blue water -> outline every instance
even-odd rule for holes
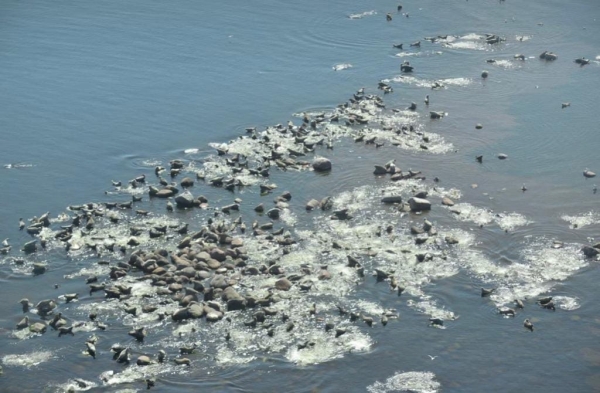
[[[304,201],[374,183],[372,167],[395,157],[402,168],[416,168],[463,192],[462,201],[501,212],[513,211],[526,215],[534,223],[508,234],[494,228],[484,233],[477,247],[495,258],[517,260],[514,249],[533,236],[555,237],[566,242],[593,243],[599,221],[574,232],[561,217],[598,211],[598,195],[591,193],[595,180],[582,178],[584,168],[599,172],[597,121],[600,66],[598,46],[600,3],[595,1],[530,1],[402,2],[409,18],[395,12],[397,4],[384,1],[318,2],[161,2],[157,1],[25,2],[7,0],[0,3],[0,165],[0,182],[3,196],[0,211],[0,238],[10,238],[13,257],[30,236],[18,231],[18,218],[61,213],[68,205],[104,201],[112,180],[126,181],[142,173],[151,176],[154,165],[185,156],[184,149],[200,148],[196,160],[211,151],[208,142],[226,142],[244,134],[245,127],[284,124],[299,112],[331,109],[348,99],[360,86],[375,95],[378,80],[398,78],[400,61],[407,59],[415,66],[415,77],[426,80],[465,78],[471,83],[436,91],[409,83],[391,82],[395,92],[384,97],[388,108],[403,108],[416,101],[426,130],[442,135],[456,150],[442,155],[410,152],[388,146],[378,151],[346,141],[327,154],[335,164],[331,175],[319,178],[312,173],[274,173],[273,180],[297,194],[291,205],[302,211]],[[359,391],[400,371],[432,371],[444,392],[519,391],[571,392],[600,390],[596,281],[600,275],[595,262],[557,284],[554,293],[578,298],[582,307],[570,312],[536,313],[538,331],[524,335],[521,315],[514,320],[496,317],[493,305],[483,303],[477,292],[480,284],[464,272],[435,284],[428,292],[461,317],[445,330],[429,329],[420,314],[406,309],[399,322],[369,332],[376,343],[371,350],[303,368],[276,357],[209,371],[210,357],[198,361],[191,375],[166,376],[157,382],[157,391],[180,392],[207,391]],[[72,365],[80,363],[76,371],[90,379],[114,365],[108,360],[97,367],[79,359],[83,335],[73,347],[55,341],[54,333],[19,343],[9,332],[22,316],[18,300],[25,296],[36,300],[55,295],[53,284],[76,287],[61,277],[74,269],[63,255],[55,251],[44,258],[55,266],[48,274],[34,278],[16,273],[3,263],[0,274],[2,302],[0,317],[0,355],[52,348],[58,358],[31,368],[3,364],[0,391],[51,391],[71,377]],[[422,40],[424,36],[480,34],[493,33],[507,38],[507,42],[481,50],[445,47]],[[395,309],[404,303],[369,282],[355,294]],[[397,57],[392,44],[403,42],[409,54],[408,43],[421,40],[421,56]],[[437,122],[427,120],[423,97],[430,94],[430,110],[443,110],[449,115]],[[92,391],[117,391],[123,388],[144,389],[143,382],[96,388]],[[558,60],[544,63],[536,57],[545,49],[558,53]],[[250,206],[262,200],[255,190],[241,196]],[[198,191],[227,202],[232,198],[209,188]],[[511,61],[511,68],[485,62],[491,58]],[[572,61],[581,55],[593,61],[583,68]],[[357,20],[347,16],[373,10],[377,12]],[[523,63],[512,58],[517,52],[530,57]],[[337,64],[352,64],[351,68],[335,71]],[[491,72],[486,81],[480,78],[482,69]],[[497,160],[497,153],[508,153],[508,160]],[[393,14],[392,22],[384,21],[387,11]],[[473,158],[483,153],[483,165]],[[151,202],[143,208],[160,208]],[[22,381],[23,374],[37,377]],[[107,333],[103,339],[118,341]],[[427,355],[440,355],[433,362]],[[572,105],[561,110],[563,101]]]

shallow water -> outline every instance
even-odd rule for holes
[[[402,15],[386,2],[305,3],[221,4],[101,1],[82,4],[4,1],[0,6],[0,125],[2,133],[0,180],[4,191],[0,238],[7,238],[13,249],[0,257],[3,304],[0,316],[0,382],[3,391],[65,391],[71,386],[84,391],[145,391],[144,379],[153,374],[159,391],[298,391],[447,391],[590,391],[600,389],[597,305],[594,287],[600,277],[595,260],[582,257],[580,246],[597,242],[599,194],[593,192],[596,180],[583,178],[582,170],[600,171],[595,115],[600,68],[598,60],[580,68],[574,58],[597,59],[600,5],[590,1],[474,2],[444,4],[429,0],[403,4]],[[239,214],[248,225],[270,221],[252,210],[259,202],[267,206],[286,189],[294,196],[273,229],[285,228],[299,241],[287,256],[259,237],[242,236],[253,264],[277,260],[287,274],[300,272],[306,263],[317,275],[321,265],[328,265],[331,280],[313,279],[311,292],[293,290],[274,306],[281,312],[298,309],[291,334],[277,321],[273,338],[243,326],[250,313],[236,311],[213,325],[200,320],[181,325],[155,319],[158,312],[172,312],[179,306],[167,301],[151,314],[128,315],[120,301],[103,300],[102,291],[90,295],[83,279],[94,274],[104,281],[109,270],[85,244],[126,243],[130,227],[186,223],[198,230],[221,207],[242,198],[241,212],[217,217],[230,224]],[[205,174],[209,179],[229,172],[213,149],[223,144],[250,157],[262,148],[246,136],[245,128],[302,123],[302,114],[333,113],[360,88],[383,98],[385,109],[365,102],[352,110],[369,117],[368,127],[328,123],[316,131],[334,142],[333,151],[319,146],[300,160],[324,155],[334,163],[332,172],[323,176],[302,168],[283,171],[272,166],[268,180],[248,175],[239,177],[248,185],[232,193],[197,181],[191,192],[209,198],[209,210],[195,209],[166,213],[164,200],[148,199],[145,187],[129,188],[126,181],[142,174],[154,185],[154,166],[185,159],[185,175]],[[60,241],[50,240],[46,251],[24,255],[19,248],[32,237],[18,230],[19,217],[27,219],[50,211],[54,224],[39,236],[51,238],[60,225],[59,214],[74,215],[66,206],[92,202],[126,202],[134,195],[144,195],[132,211],[118,210],[120,224],[112,225],[99,217],[91,239],[75,233],[68,255]],[[41,336],[13,329],[23,316],[19,300],[24,297],[36,302],[53,297],[76,333],[61,337],[51,328]],[[427,190],[434,209],[424,214],[402,213],[380,202],[382,195],[412,196],[413,190]],[[180,346],[198,343],[198,349],[189,356],[193,366],[135,366],[135,357],[165,349],[172,360]],[[419,170],[427,179],[391,182],[388,176],[373,176],[373,168],[394,159],[397,168]],[[354,218],[348,222],[328,219],[331,212],[305,211],[306,201],[332,196],[335,209],[347,207]],[[155,288],[127,276],[137,305],[152,304]],[[440,234],[418,246],[409,228],[429,219]],[[264,294],[275,279],[262,276],[241,278],[238,291],[251,287]],[[110,349],[115,342],[131,347],[132,363],[128,366],[114,363]],[[181,236],[158,240],[140,235],[141,248],[174,248]],[[406,290],[400,297],[387,281],[378,282],[372,275],[376,268],[390,273]],[[337,304],[375,319],[372,327],[338,314]],[[498,315],[497,307],[514,307],[513,298],[523,299],[525,306],[514,318]],[[144,344],[137,343],[126,332],[143,324],[150,333]],[[322,329],[326,320],[348,330],[335,341]],[[345,264],[348,253],[357,257],[365,269],[364,279]],[[297,148],[295,141],[272,130],[268,135],[284,148]],[[398,136],[384,127],[411,123],[417,132]],[[86,320],[89,312],[96,311],[109,326],[104,332]],[[98,335],[96,360],[85,354],[85,339]],[[363,133],[376,136],[381,148],[352,141]],[[555,312],[539,307],[537,297],[554,295]],[[49,271],[37,277],[31,274],[34,262],[46,262]],[[553,63],[537,59],[544,49],[559,54]],[[506,41],[486,45],[485,33],[499,34]],[[274,192],[261,196],[258,184],[276,183]],[[407,59],[416,70],[402,75],[398,64]],[[80,300],[67,304],[58,296],[77,292]],[[116,265],[124,256],[108,252],[101,256]],[[445,319],[443,328],[429,327],[429,317]],[[385,95],[376,86],[383,80],[395,90]],[[453,209],[440,205],[445,195],[457,202]],[[481,287],[497,288],[490,297],[480,297]],[[534,322],[534,333],[523,329],[525,317]],[[418,253],[429,253],[433,259],[416,263]],[[429,111],[444,112],[443,119],[430,120]],[[313,317],[304,313],[313,302],[318,312]],[[423,37],[450,35],[432,44]],[[386,327],[379,320],[385,311],[391,316]],[[445,235],[458,239],[458,245],[446,244]],[[426,151],[420,146],[423,134],[429,138]],[[134,214],[137,208],[151,212],[147,217]],[[412,101],[418,104],[415,112],[405,109]],[[113,188],[111,180],[122,181],[125,186]],[[231,341],[223,341],[224,331],[231,331]],[[297,349],[307,339],[316,345]],[[376,234],[392,224],[392,233]],[[331,248],[335,240],[345,249]],[[420,40],[420,49],[408,44]],[[391,46],[403,42],[403,51]]]

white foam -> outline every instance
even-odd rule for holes
[[[561,219],[570,223],[572,228],[582,228],[586,226],[600,224],[600,213],[595,211],[591,211],[580,215],[571,216],[569,215],[562,215]]]
[[[378,381],[367,387],[367,391],[371,393],[388,393],[402,391],[408,391],[418,393],[434,393],[438,392],[441,386],[440,383],[435,380],[435,374],[428,372],[399,372],[389,378],[383,383]]]
[[[348,69],[353,67],[353,65],[348,63],[343,63],[341,64],[337,64],[332,67],[334,71],[338,71]]]
[[[36,351],[31,353],[5,355],[2,359],[3,364],[10,366],[14,366],[30,368],[55,358],[57,357],[50,351]]]
[[[374,10],[370,10],[372,11],[367,11],[360,13],[352,14],[348,15],[348,18],[353,19],[361,19],[366,16],[376,15],[378,13]]]

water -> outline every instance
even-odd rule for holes
[[[87,4],[4,1],[0,6],[0,118],[3,203],[0,238],[8,238],[13,250],[0,260],[3,304],[0,359],[4,372],[0,380],[3,391],[63,391],[78,377],[93,391],[145,390],[145,376],[157,374],[156,388],[171,392],[210,391],[343,391],[511,391],[526,388],[542,391],[591,391],[599,388],[595,283],[599,277],[596,261],[583,258],[578,248],[595,242],[599,210],[594,180],[582,177],[584,168],[600,171],[596,154],[600,141],[595,135],[596,92],[600,86],[597,40],[600,5],[593,1],[515,3],[490,1],[443,4],[429,0],[403,4],[409,18],[395,12],[396,5],[379,1],[332,4],[304,3],[221,4],[101,1]],[[302,122],[302,113],[330,112],[360,88],[383,97],[387,109],[372,114],[387,124],[410,122],[421,132],[431,133],[430,151],[424,152],[407,137],[403,146],[394,147],[385,131],[375,131],[384,147],[354,143],[350,137],[336,138],[334,151],[318,147],[316,153],[332,159],[334,171],[322,177],[311,171],[272,171],[268,181],[279,185],[273,193],[262,197],[255,185],[230,193],[198,182],[191,192],[208,196],[210,207],[221,207],[241,197],[244,222],[267,222],[250,209],[261,201],[267,206],[286,189],[294,195],[275,228],[289,228],[301,242],[279,262],[288,273],[298,271],[300,263],[329,264],[332,281],[316,281],[317,290],[276,303],[283,311],[317,305],[317,318],[298,318],[296,329],[286,336],[278,324],[273,339],[239,326],[248,314],[234,312],[231,344],[224,343],[225,320],[213,326],[200,321],[179,326],[127,315],[115,302],[103,304],[101,292],[88,296],[84,276],[109,272],[85,246],[66,255],[60,243],[52,241],[48,250],[26,257],[18,250],[31,236],[18,231],[18,221],[50,211],[53,220],[71,204],[130,200],[130,193],[145,195],[137,208],[151,211],[152,224],[188,222],[198,229],[213,212],[196,209],[165,215],[164,200],[148,199],[144,190],[115,190],[110,180],[125,182],[143,173],[154,183],[153,167],[184,158],[193,175],[214,152],[209,143],[225,143],[245,134],[245,127]],[[76,335],[59,337],[51,328],[41,338],[12,330],[23,315],[18,301],[25,296],[33,302],[53,297],[70,324],[86,321],[88,312],[98,309],[110,326],[105,332],[88,323],[76,328]],[[117,342],[132,347],[133,358],[165,348],[171,359],[190,340],[202,342],[189,367],[123,366],[111,360],[110,346]],[[379,203],[381,192],[410,196],[412,187],[428,190],[434,206],[431,213],[403,215]],[[349,223],[330,221],[325,213],[304,211],[306,200],[333,195],[336,207],[349,207],[355,218]],[[431,219],[440,235],[458,238],[458,246],[433,243],[415,247],[409,227]],[[423,171],[425,182],[397,182],[372,175],[373,167],[393,159],[399,168]],[[401,297],[368,274],[375,269],[392,270],[406,290]],[[244,240],[254,261],[266,262],[277,253],[249,236]],[[373,328],[338,315],[335,304],[375,317]],[[497,315],[496,307],[511,304],[514,297],[524,298],[526,308],[511,319]],[[368,275],[362,280],[344,265],[347,253],[358,256]],[[143,346],[126,335],[131,326],[147,325],[150,335]],[[325,319],[349,330],[335,342],[322,329]],[[99,226],[96,235],[123,237],[129,226]],[[98,359],[83,355],[86,338],[97,334]],[[556,312],[540,309],[534,299],[549,294],[555,296]],[[30,275],[33,261],[47,262],[49,271],[36,277]],[[382,328],[378,315],[390,308],[400,315]],[[456,200],[459,216],[438,203],[445,194]],[[121,210],[123,221],[145,226],[146,219]],[[415,264],[413,254],[424,250],[435,255],[432,261]],[[480,38],[489,32],[507,39],[490,47]],[[545,49],[559,54],[555,62],[545,62],[536,58]],[[384,96],[376,87],[379,80],[387,80],[395,92]],[[401,78],[399,63],[407,59],[416,71]],[[394,225],[393,237],[373,235],[379,226]],[[445,318],[444,330],[428,327],[428,317]],[[57,296],[78,291],[80,301],[66,304]],[[269,278],[247,279],[244,285],[270,285]],[[490,298],[480,298],[481,286],[498,288]],[[447,34],[449,39],[431,44],[422,37]],[[144,247],[174,247],[175,240],[149,243]],[[335,131],[356,136],[360,128],[343,129],[343,120]],[[316,341],[316,348],[296,349],[306,338]],[[581,55],[593,61],[582,68],[572,62]],[[448,113],[443,119],[429,120],[429,110]],[[389,111],[406,107],[417,102],[417,113]],[[533,334],[522,328],[524,318],[534,321]],[[331,249],[333,239],[344,244],[349,250]],[[134,293],[152,290],[136,282]],[[100,380],[101,373],[113,369],[116,375]],[[551,248],[554,239],[565,243],[562,249]],[[434,81],[442,81],[444,88],[431,90]],[[513,58],[518,52],[526,56],[525,62]],[[115,264],[119,254],[105,254]],[[421,39],[420,49],[407,45]],[[391,46],[403,42],[403,51]],[[422,103],[428,93],[429,109]],[[473,157],[483,154],[481,165]]]

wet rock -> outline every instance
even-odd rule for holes
[[[332,167],[332,165],[331,161],[326,158],[322,157],[318,157],[313,160],[312,166],[315,172],[323,172],[330,171]]]
[[[431,208],[431,203],[429,200],[421,198],[413,197],[411,197],[408,201],[411,210],[414,211],[419,211],[430,210]]]

